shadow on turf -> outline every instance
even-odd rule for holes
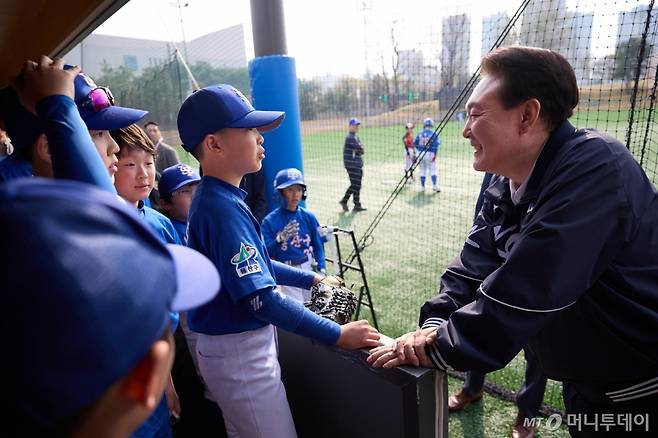
[[[336,225],[337,226],[344,229],[349,229],[357,213],[352,212],[354,211],[351,211],[347,212],[340,212],[338,218]]]
[[[433,198],[436,194],[432,193],[416,192],[413,197],[409,198],[406,202],[410,205],[417,208],[421,208],[426,206],[432,204]]]

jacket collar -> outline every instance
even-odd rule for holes
[[[565,121],[552,133],[543,148],[535,164],[535,166],[529,179],[525,192],[520,201],[520,204],[527,202],[532,199],[536,198],[537,193],[547,171],[566,142],[577,132],[576,128],[567,121]]]

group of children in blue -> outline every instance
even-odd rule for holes
[[[305,198],[306,188],[301,172],[296,169],[284,169],[275,183],[281,206],[264,218],[262,228],[243,201],[246,194],[238,185],[244,174],[259,170],[263,156],[261,132],[276,128],[285,115],[280,112],[255,110],[239,91],[228,85],[218,85],[199,90],[184,102],[178,117],[179,132],[185,148],[199,160],[204,171],[203,179],[189,166],[181,164],[163,170],[159,183],[159,211],[146,205],[150,191],[155,188],[155,147],[136,123],[146,115],[145,111],[117,107],[109,90],[98,86],[80,71],[75,78],[75,99],[60,95],[49,96],[37,102],[36,115],[27,111],[11,89],[3,90],[3,117],[17,153],[0,162],[0,184],[12,184],[13,180],[33,175],[77,180],[95,185],[118,195],[138,212],[163,242],[189,246],[209,258],[215,265],[221,277],[221,288],[214,300],[188,312],[182,326],[194,336],[198,353],[197,366],[212,397],[222,408],[227,431],[245,436],[294,436],[295,432],[276,360],[274,325],[328,344],[351,349],[377,345],[379,334],[365,321],[357,321],[341,326],[306,309],[303,304],[280,293],[277,284],[308,290],[326,277],[307,269],[324,270],[323,236],[316,216],[298,204]],[[181,413],[172,383],[154,413],[133,436],[171,436],[170,413],[176,417]],[[239,348],[240,363],[225,357],[218,361],[215,352],[220,348]],[[39,65],[55,77],[58,63],[43,57]],[[251,366],[260,368],[245,375],[233,388],[226,381]],[[40,141],[47,146],[58,145],[58,153],[38,155]],[[174,332],[179,322],[178,314],[171,313],[171,325]],[[226,160],[228,151],[241,159]],[[242,342],[244,336],[259,342]],[[216,155],[205,149],[223,152]]]

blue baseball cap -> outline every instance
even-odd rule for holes
[[[274,181],[274,189],[279,190],[284,189],[293,185],[298,184],[306,187],[303,176],[302,172],[296,168],[287,168],[279,171],[276,175]]]
[[[200,176],[189,166],[185,164],[177,164],[163,170],[158,185],[158,190],[161,197],[166,197],[171,196],[171,194],[182,187],[191,183],[196,183],[200,181]]]
[[[17,354],[14,359],[0,361],[0,373],[3,377],[2,403],[42,426],[51,426],[91,405],[105,390],[132,370],[167,329],[170,320],[169,312],[194,308],[212,299],[220,290],[220,280],[215,266],[204,255],[184,246],[163,244],[136,212],[116,196],[88,184],[64,180],[53,181],[35,177],[22,179],[0,187],[0,229],[5,230],[0,247],[0,275],[3,285],[3,304],[6,311],[0,324],[3,335],[3,348]]]
[[[262,133],[274,129],[280,125],[285,116],[285,112],[275,111],[266,111],[256,110],[242,93],[233,86],[226,84],[219,84],[210,86],[197,90],[184,101],[179,111],[177,121],[179,134],[185,150],[189,152],[202,142],[206,135],[213,133],[225,128],[258,128]]]
[[[432,126],[434,125],[434,121],[430,118],[425,118],[423,124],[426,128],[428,126]]]
[[[356,125],[360,125],[361,123],[359,119],[357,118],[351,118],[349,121],[349,125],[351,126]]]
[[[102,87],[98,87],[90,77],[81,71],[76,77],[74,81],[75,89],[75,102],[78,107],[79,112],[88,129],[93,130],[106,131],[124,128],[136,123],[148,114],[148,111],[137,109],[122,107],[114,105],[114,98],[109,88]]]
[[[113,130],[126,127],[137,122],[147,115],[148,111],[115,106],[113,96],[108,88],[98,87],[90,77],[81,72],[74,79],[75,94],[74,99],[79,111],[80,115],[89,130]],[[27,152],[39,135],[45,132],[45,127],[38,117],[30,112],[22,106],[13,88],[8,86],[0,91],[0,116],[4,121],[5,129],[15,148],[18,157],[28,159]],[[65,69],[69,69],[73,67],[66,64]]]

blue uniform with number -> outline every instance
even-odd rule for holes
[[[293,212],[284,207],[280,207],[268,214],[263,221],[262,226],[263,237],[271,257],[276,260],[293,265],[301,265],[308,261],[316,260],[319,269],[324,270],[326,266],[323,244],[327,239],[322,235],[320,225],[314,214],[300,206]],[[276,236],[284,229],[287,224],[294,220],[300,225],[298,233],[280,244],[276,242]]]
[[[429,175],[431,178],[433,187],[436,191],[438,188],[438,174],[436,162],[436,156],[439,150],[440,142],[438,135],[437,135],[432,139],[434,132],[432,128],[426,128],[418,134],[414,140],[414,144],[420,156],[420,177],[421,185],[424,189],[426,177]]]

